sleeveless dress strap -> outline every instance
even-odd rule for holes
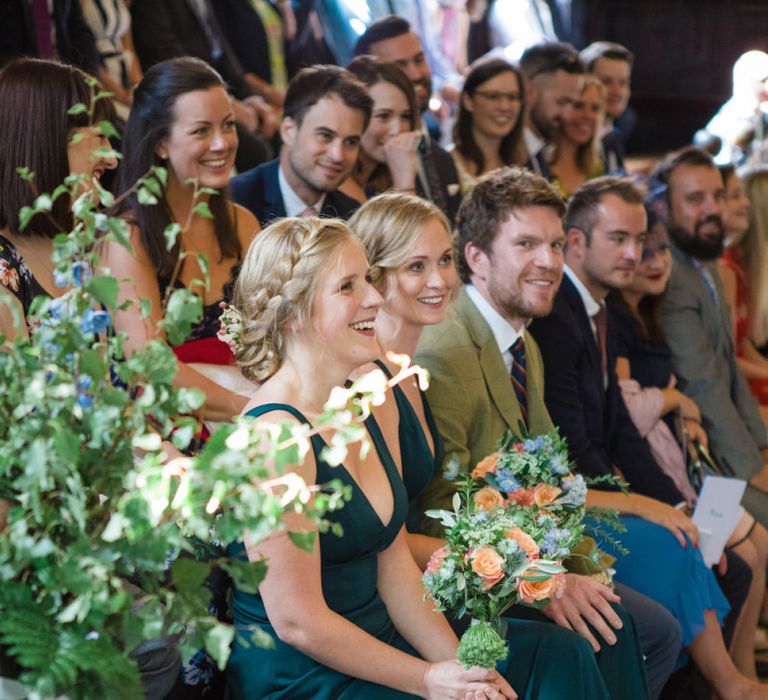
[[[289,413],[302,423],[310,424],[310,421],[299,411],[294,407],[290,405],[281,403],[267,403],[255,407],[249,410],[245,415],[251,417],[259,417],[267,413],[277,411],[284,411]]]
[[[384,362],[376,358],[373,362],[384,372],[388,379],[392,379],[393,376],[389,369]]]

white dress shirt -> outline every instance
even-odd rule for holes
[[[514,328],[511,324],[498,313],[472,284],[466,284],[465,289],[469,297],[490,327],[503,358],[507,371],[511,373],[512,361],[511,346],[523,335],[524,327],[518,330]]]
[[[318,215],[322,209],[325,197],[325,192],[316,203],[305,203],[292,188],[285,177],[281,165],[278,170],[278,176],[279,186],[287,217],[298,217],[302,215],[308,207],[314,207]]]

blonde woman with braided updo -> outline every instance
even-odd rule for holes
[[[497,699],[517,697],[507,681],[494,670],[465,669],[454,660],[458,641],[443,616],[432,611],[432,604],[424,600],[419,570],[409,553],[403,528],[408,506],[408,497],[383,435],[395,435],[389,441],[398,460],[396,429],[385,425],[384,433],[371,418],[365,423],[374,447],[364,457],[351,450],[343,466],[331,468],[317,457],[326,441],[315,435],[311,450],[295,471],[308,483],[324,483],[336,477],[352,487],[353,499],[342,509],[326,516],[344,527],[344,537],[321,533],[312,554],[295,547],[285,532],[275,533],[257,546],[234,544],[229,549],[255,561],[266,558],[270,566],[257,596],[234,589],[233,608],[234,623],[243,631],[254,624],[275,637],[276,649],[263,650],[241,639],[235,641],[227,672],[228,697],[285,700],[289,698],[395,700],[416,697],[447,699]],[[234,304],[242,314],[243,329],[235,356],[245,377],[262,383],[245,412],[269,422],[315,420],[334,385],[343,385],[355,368],[373,360],[380,353],[373,327],[382,299],[368,281],[369,268],[362,245],[341,220],[287,218],[272,224],[253,241],[245,257],[235,290]],[[313,524],[298,514],[285,517],[289,530],[312,530]]]

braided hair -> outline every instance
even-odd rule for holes
[[[299,328],[309,320],[317,287],[325,262],[340,245],[352,241],[359,245],[359,241],[345,223],[338,219],[307,218],[284,218],[273,223],[255,237],[245,257],[235,286],[233,303],[240,313],[243,327],[234,353],[242,374],[249,380],[262,383],[277,372],[285,358],[285,331],[288,324]]]

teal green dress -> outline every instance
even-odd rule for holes
[[[354,494],[344,508],[327,516],[344,527],[344,537],[337,537],[329,533],[320,535],[322,593],[330,608],[379,640],[417,657],[416,652],[395,629],[377,589],[377,556],[392,543],[405,522],[408,506],[408,494],[376,422],[371,418],[366,423],[371,440],[385,470],[393,493],[394,507],[389,523],[383,523],[356,482],[343,466],[333,468],[320,460],[319,455],[326,442],[319,436],[312,436],[312,448],[317,464],[317,483],[322,484],[336,478],[351,486]],[[268,619],[261,596],[242,592],[234,587],[232,613],[238,632],[227,669],[227,697],[231,700],[403,700],[417,697],[396,690],[347,676],[319,663],[278,639]],[[510,654],[497,668],[507,678],[522,700],[603,700],[609,697],[588,643],[571,632],[552,625],[526,621],[512,621],[508,635]],[[250,626],[258,626],[276,639],[273,650],[262,649],[243,641]],[[277,410],[288,411],[303,423],[307,420],[295,408],[281,404],[267,404],[251,410],[248,415],[257,416]],[[242,542],[229,547],[230,554],[245,557]]]

